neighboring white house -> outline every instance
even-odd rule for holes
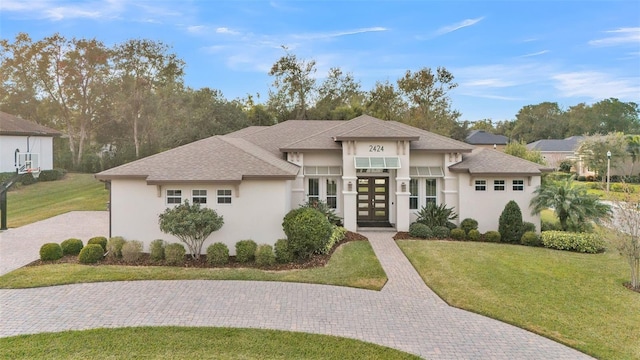
[[[348,121],[291,120],[271,126],[251,127],[223,136],[214,136],[96,174],[97,179],[110,183],[111,213],[110,235],[143,241],[147,249],[150,241],[159,238],[174,242],[178,240],[160,231],[157,217],[167,208],[188,200],[211,208],[224,217],[224,226],[210,236],[205,245],[218,241],[226,243],[232,252],[237,241],[250,238],[259,243],[274,244],[277,239],[285,237],[281,224],[286,213],[309,200],[322,200],[334,208],[348,230],[354,231],[371,226],[388,226],[400,231],[407,231],[411,222],[415,221],[415,212],[429,202],[448,205],[460,214],[459,220],[473,218],[479,221],[479,231],[497,230],[499,217],[508,200],[515,200],[522,210],[524,220],[540,225],[539,217],[530,215],[529,204],[533,192],[540,183],[543,166],[490,149],[476,149],[471,145],[393,121],[385,121],[364,115]]]
[[[49,170],[53,169],[53,138],[63,135],[61,132],[15,116],[4,112],[0,112],[0,172],[16,172],[19,160],[19,154],[29,153],[38,159],[39,166],[41,170]]]

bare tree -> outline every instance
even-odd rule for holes
[[[630,286],[640,292],[640,195],[634,194],[628,184],[623,184],[623,200],[614,200],[613,216],[608,227],[613,230],[609,232],[609,239],[616,247],[620,253],[628,262],[630,269]]]

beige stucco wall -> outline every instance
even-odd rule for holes
[[[233,185],[196,185],[188,184],[162,185],[158,196],[158,187],[154,185],[146,185],[145,180],[112,180],[111,191],[112,236],[122,236],[126,239],[143,241],[146,252],[151,241],[159,238],[171,242],[180,242],[177,238],[159,231],[158,216],[170,205],[166,204],[166,189],[182,189],[182,200],[191,199],[191,189],[207,190],[207,207],[211,208],[224,217],[224,225],[207,239],[203,247],[203,254],[207,246],[215,242],[223,242],[228,246],[231,254],[235,255],[235,243],[240,240],[251,239],[260,244],[274,244],[277,239],[285,237],[281,226],[283,217],[290,210],[289,201],[291,190],[290,181],[280,180],[244,180],[238,187],[239,195]],[[217,204],[217,189],[232,189],[232,204]]]
[[[14,172],[16,171],[14,159],[15,150],[18,149],[22,152],[27,152],[27,140],[29,144],[29,152],[38,154],[41,170],[49,170],[53,169],[53,137],[35,136],[8,136],[4,135],[0,137],[0,172]]]
[[[534,223],[538,232],[540,231],[540,217],[531,215],[529,203],[534,191],[540,184],[540,176],[530,177],[497,177],[481,176],[473,177],[465,173],[458,173],[460,204],[458,211],[460,221],[466,218],[472,218],[478,221],[479,225],[479,231],[483,233],[492,230],[498,231],[499,218],[506,204],[511,200],[516,201],[521,209],[523,217],[523,221]],[[524,179],[524,191],[512,191],[512,179]],[[487,191],[475,191],[475,179],[487,181]],[[505,191],[494,191],[493,180],[505,180]]]

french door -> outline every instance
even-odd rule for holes
[[[389,178],[385,177],[359,177],[357,191],[357,219],[358,223],[365,223],[388,222],[389,218],[388,207],[388,185]]]

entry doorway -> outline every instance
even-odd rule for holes
[[[357,189],[357,220],[358,226],[365,227],[391,227],[389,220],[389,201],[388,197],[389,189],[389,177],[359,177]]]

